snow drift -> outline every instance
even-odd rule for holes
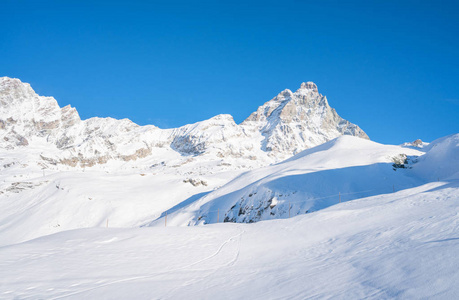
[[[435,181],[436,180],[459,179],[459,132],[458,134],[454,134],[441,138],[437,139],[424,148],[426,154],[420,157],[418,162],[413,167],[414,171],[427,180]]]

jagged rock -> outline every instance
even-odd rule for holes
[[[405,154],[399,154],[399,155],[392,157],[393,164],[392,165],[394,170],[401,168],[407,168],[408,161],[407,159],[407,155]]]
[[[196,187],[196,186],[200,186],[201,185],[206,186],[208,185],[206,181],[200,179],[196,179],[188,178],[182,181],[185,183],[189,183]]]
[[[57,165],[58,162],[54,159],[46,157],[42,155],[40,155],[40,158],[45,161],[53,165]]]
[[[149,155],[150,155],[152,150],[150,149],[140,148],[142,149],[137,149],[134,154],[128,155],[123,155],[122,154],[121,159],[125,161],[135,160],[141,158],[143,158]]]
[[[351,135],[369,139],[367,135],[358,126],[343,119],[329,105],[326,97],[318,93],[317,86],[311,82],[301,83],[301,87],[294,94],[289,90],[284,90],[274,98],[258,108],[256,112],[253,113],[241,124],[248,127],[252,127],[261,132],[264,137],[262,146],[265,151],[272,152],[283,157],[287,157],[297,153],[303,150],[317,145],[342,135]]]
[[[45,182],[32,183],[34,182],[14,182],[5,190],[6,192],[19,193],[25,190],[32,189],[41,185],[44,183],[47,183],[47,181],[43,181]]]
[[[420,139],[416,139],[416,140],[412,142],[408,142],[401,145],[403,146],[414,147],[418,148],[422,148],[428,145],[429,144],[424,142]]]
[[[413,144],[413,145],[417,147],[423,144],[422,140],[421,139],[417,139],[411,143]]]

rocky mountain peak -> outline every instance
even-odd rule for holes
[[[291,90],[286,89],[281,92],[275,97],[261,106],[243,122],[258,121],[265,121],[269,120],[276,122],[275,120],[280,119],[285,122],[289,122],[293,120],[306,119],[319,110],[321,111],[330,109],[326,97],[319,94],[316,84],[312,82],[303,82],[300,88],[293,94]]]
[[[23,83],[18,79],[6,77],[0,77],[0,122],[1,126],[0,137],[2,140],[0,148],[12,149],[18,146],[25,146],[29,145],[29,140],[36,137],[45,138],[49,141],[55,140],[60,130],[66,130],[81,121],[76,110],[69,105],[65,107],[60,108],[56,100],[52,97],[45,97],[37,95],[28,83]]]
[[[284,90],[277,95],[274,99],[281,100],[286,100],[284,99],[289,98],[293,96],[293,92],[289,89],[286,89]]]
[[[19,79],[6,77],[0,77],[0,100],[3,107],[6,107],[15,104],[12,102],[22,102],[25,100],[31,100],[35,94],[35,93],[29,84],[21,82]]]
[[[261,106],[244,121],[242,125],[255,127],[261,132],[264,137],[262,144],[262,149],[275,156],[280,156],[285,158],[311,147],[315,146],[342,135],[352,135],[367,139],[369,137],[358,126],[343,119],[329,105],[326,97],[318,93],[318,89],[316,84],[312,82],[303,82],[300,88],[294,93],[288,90],[282,92],[274,98]]]
[[[313,82],[305,82],[301,83],[300,89],[304,89],[309,90],[316,92],[318,92],[318,90],[317,85]]]

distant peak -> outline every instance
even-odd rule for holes
[[[291,97],[293,94],[291,90],[287,89],[284,90],[278,94],[278,96],[282,96],[286,98],[289,97]]]
[[[312,82],[303,82],[300,87],[300,89],[306,89],[314,91],[316,91],[317,93],[318,89],[316,84]]]
[[[226,120],[234,122],[233,116],[229,114],[221,114],[217,115],[209,119],[210,120]]]

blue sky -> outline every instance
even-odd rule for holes
[[[374,141],[397,144],[419,138],[428,141],[459,131],[459,5],[457,1],[137,1],[37,1],[3,0],[0,5],[0,76],[15,77],[29,83],[41,95],[54,96],[61,106],[69,104],[76,107],[83,119],[95,116],[103,117],[128,118],[141,125],[153,124],[163,128],[174,127],[203,120],[222,113],[231,114],[238,123],[285,88],[296,90],[302,81],[314,81],[340,115],[361,127]]]

